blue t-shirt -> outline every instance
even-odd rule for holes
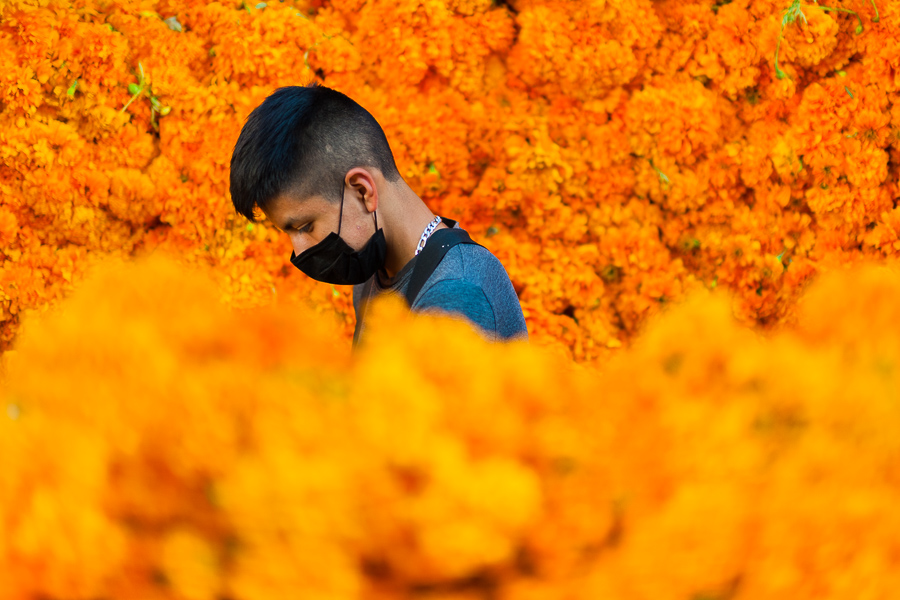
[[[528,334],[520,303],[509,277],[499,260],[486,247],[470,244],[459,244],[450,249],[427,280],[410,308],[415,312],[439,312],[463,317],[476,326],[490,340],[527,339]],[[367,282],[354,286],[353,300],[357,320],[356,343],[363,338],[365,328],[366,306],[373,299],[384,292],[393,292],[404,298],[418,257],[414,257],[391,279],[379,273]]]

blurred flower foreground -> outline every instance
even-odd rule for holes
[[[736,323],[728,301],[718,293],[696,296],[653,321],[640,340],[597,373],[527,344],[499,345],[483,341],[458,320],[409,316],[399,303],[382,303],[370,344],[351,358],[338,333],[304,310],[232,309],[219,302],[216,285],[205,276],[162,261],[105,268],[43,319],[26,321],[16,354],[8,357],[0,405],[0,599],[170,598],[175,599],[599,599],[892,598],[900,587],[900,297],[898,271],[874,266],[822,277],[800,303],[797,326],[766,338]]]

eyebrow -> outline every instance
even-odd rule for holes
[[[282,227],[278,227],[283,231],[286,231],[287,229],[294,228],[298,227],[298,225],[305,225],[308,221],[308,219],[304,217],[292,217],[287,219],[283,224],[282,222]]]

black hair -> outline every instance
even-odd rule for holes
[[[373,167],[379,169],[387,180],[396,181],[401,178],[383,130],[371,114],[349,97],[332,89],[314,83],[306,86],[291,86],[278,89],[252,111],[241,131],[232,155],[230,174],[230,191],[236,211],[251,221],[255,221],[254,211],[256,207],[264,210],[267,204],[280,195],[289,191],[302,199],[316,195],[337,202],[343,178],[353,167]]]

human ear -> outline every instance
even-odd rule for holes
[[[378,207],[379,200],[378,189],[373,174],[367,169],[361,167],[357,167],[348,171],[345,179],[347,187],[353,190],[355,195],[362,200],[368,212],[374,212]]]

